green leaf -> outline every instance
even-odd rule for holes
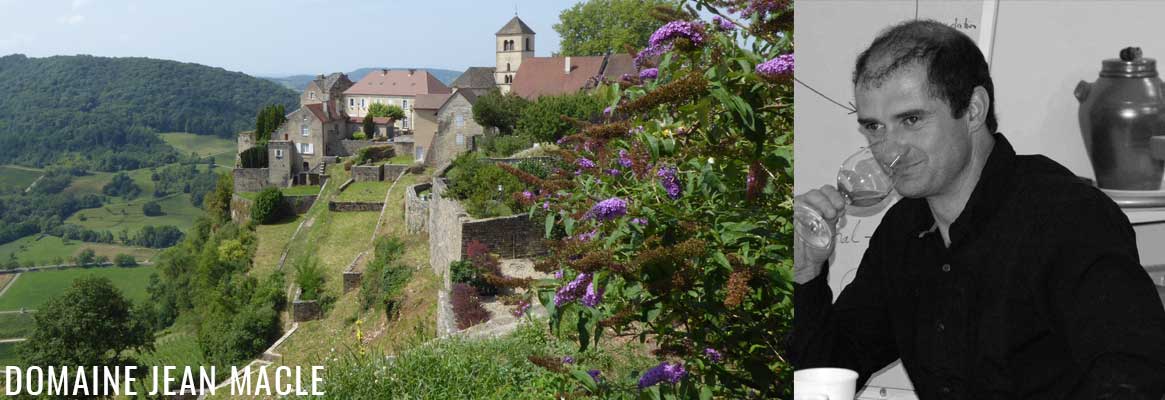
[[[568,236],[573,235],[575,222],[577,222],[572,218],[567,215],[564,219],[564,224],[566,233]]]
[[[546,216],[545,223],[545,238],[550,240],[555,220],[555,214],[551,213]]]
[[[578,339],[580,346],[580,352],[585,352],[590,344],[590,334],[587,327],[589,320],[589,316],[581,310],[578,313],[578,321],[576,325],[579,337]]]
[[[586,388],[589,393],[595,393],[599,390],[597,384],[593,378],[585,371],[581,369],[573,368],[570,372],[571,376],[577,380],[581,384]]]
[[[711,390],[710,386],[702,386],[700,390],[699,400],[708,400],[712,399],[713,395],[712,390]]]

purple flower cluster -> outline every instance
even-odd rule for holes
[[[678,199],[681,195],[681,188],[678,179],[676,175],[677,171],[675,167],[660,167],[656,174],[660,179],[660,183],[665,189],[668,195],[672,199]]]
[[[596,167],[596,165],[593,161],[588,159],[584,157],[585,158],[579,158],[576,162],[576,163],[579,167],[587,169],[594,168]]]
[[[596,307],[600,302],[605,291],[605,288],[600,288],[596,289],[597,284],[592,280],[580,302],[586,306],[592,308]]]
[[[713,362],[717,363],[721,362],[723,358],[722,354],[718,351],[714,349],[710,348],[706,348],[704,352],[708,359]]]
[[[663,362],[644,373],[641,377],[638,384],[639,389],[644,389],[666,381],[673,384],[679,383],[686,375],[687,373],[682,364],[671,364],[667,362]]]
[[[633,218],[631,222],[635,224],[646,226],[649,222],[645,219],[641,218]]]
[[[754,0],[747,3],[748,5],[743,9],[739,11],[744,18],[751,18],[755,14],[759,14],[759,19],[763,20],[767,18],[768,14],[773,13],[788,6],[789,0]]]
[[[600,371],[596,369],[592,369],[587,372],[597,384],[600,380],[601,371]]]
[[[572,356],[564,356],[562,360],[563,364],[573,364],[575,360],[574,359]]]
[[[542,204],[542,209],[544,210],[548,210],[549,208],[549,203],[550,202],[546,201]]]
[[[640,125],[633,128],[629,129],[628,133],[632,135],[633,135],[644,132],[645,128],[641,125]]]
[[[534,198],[534,194],[528,191],[523,191],[521,195],[524,200],[528,201],[532,201]]]
[[[607,169],[606,172],[609,175],[613,176],[617,176],[621,175],[621,171],[620,171],[617,169]]]
[[[591,240],[596,236],[597,236],[597,230],[591,230],[591,231],[577,235],[577,239],[582,242],[587,242]]]
[[[524,301],[519,302],[516,309],[512,312],[512,316],[520,318],[527,312],[531,305],[528,301],[522,300]]]
[[[794,53],[788,53],[777,57],[773,59],[760,64],[756,68],[756,72],[763,77],[771,79],[775,79],[792,74],[794,70]]]
[[[562,269],[558,269],[554,274],[555,279],[562,279],[564,271]]]
[[[657,68],[648,68],[640,71],[639,76],[641,80],[652,80],[657,78],[659,72]]]
[[[626,150],[620,149],[619,153],[619,157],[618,164],[624,168],[631,168],[632,164],[632,160],[630,159]]]
[[[555,307],[563,305],[576,300],[584,294],[586,286],[590,284],[593,278],[591,274],[587,273],[580,273],[576,278],[558,290],[554,298]]]
[[[646,65],[647,65],[651,58],[659,56],[672,50],[672,45],[669,43],[659,46],[650,46],[638,52],[633,61],[635,68],[641,69]]]
[[[603,114],[605,116],[609,116],[611,115],[613,111],[613,107],[609,106],[605,108],[604,107]]]
[[[713,22],[717,29],[721,31],[729,31],[734,30],[735,26],[733,22],[725,18],[721,18],[720,16],[713,16]]]
[[[588,211],[587,215],[601,221],[608,221],[626,215],[628,205],[626,201],[620,198],[614,197],[599,202]]]
[[[649,38],[649,46],[653,48],[661,46],[674,39],[679,38],[685,38],[697,46],[703,43],[704,37],[699,24],[687,21],[671,21],[656,30]]]

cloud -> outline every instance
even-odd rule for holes
[[[7,38],[0,38],[0,49],[18,49],[32,42],[35,37],[32,35],[19,33],[15,33]]]
[[[69,16],[63,16],[58,18],[57,21],[59,23],[71,25],[75,25],[81,23],[85,20],[85,17],[81,15],[71,15]]]
[[[91,0],[73,0],[72,3],[72,10],[76,11],[77,10],[91,3]]]

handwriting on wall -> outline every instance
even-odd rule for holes
[[[862,221],[861,219],[857,219],[853,225],[847,229],[838,229],[836,240],[836,243],[844,245],[857,244],[861,244],[867,242],[872,235],[863,232],[859,232]]]
[[[974,23],[970,22],[970,18],[964,16],[960,21],[959,17],[954,17],[952,21],[946,23],[947,25],[957,29],[964,30],[975,30],[979,27]]]

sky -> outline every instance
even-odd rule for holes
[[[580,0],[431,0],[427,1],[367,0],[0,0],[0,55],[19,53],[31,57],[85,54],[110,57],[144,57],[197,63],[258,76],[280,76],[345,72],[364,67],[422,67],[463,70],[471,66],[495,66],[494,34],[515,15],[515,7],[520,18],[536,32],[535,56],[548,56],[559,49],[559,38],[553,27],[560,13]]]

